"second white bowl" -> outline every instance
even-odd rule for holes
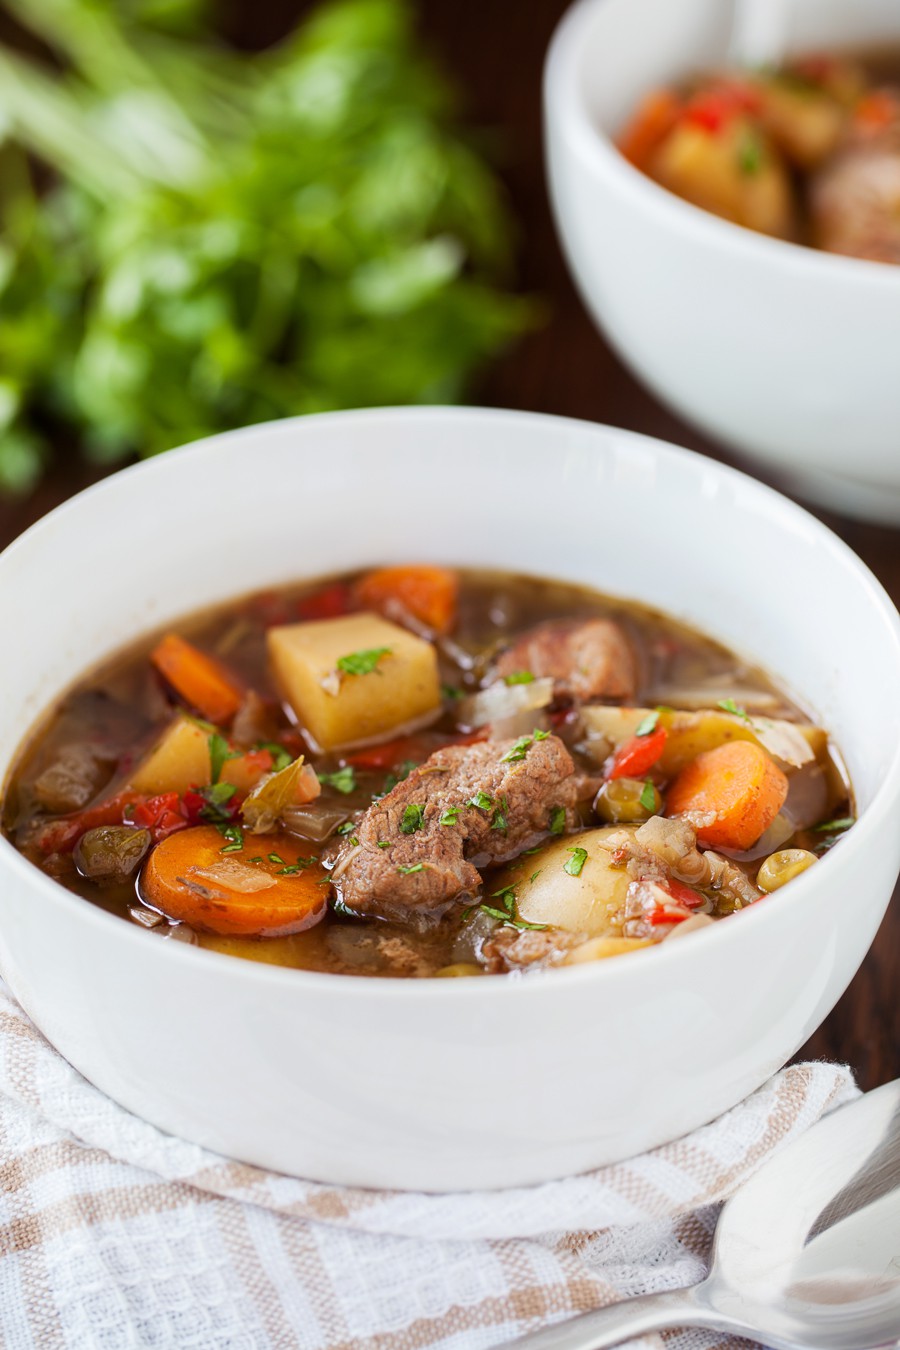
[[[580,0],[566,15],[554,38],[545,72],[546,149],[556,220],[574,276],[591,311],[621,355],[661,398],[707,433],[760,460],[808,496],[840,511],[900,524],[900,267],[830,255],[755,234],[700,210],[661,188],[628,164],[612,142],[643,95],[660,85],[725,62],[733,7],[722,0]],[[791,0],[790,51],[839,49],[884,40],[900,43],[900,6],[889,0]]]

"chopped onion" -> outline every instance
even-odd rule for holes
[[[323,842],[348,818],[349,812],[338,807],[319,805],[321,806],[288,806],[282,813],[281,822],[288,831],[317,843]]]
[[[244,824],[252,833],[267,833],[274,829],[287,810],[294,806],[304,805],[319,796],[321,788],[318,778],[312,766],[305,764],[302,755],[282,770],[266,777],[250,793],[241,806],[241,813]]]
[[[662,706],[692,710],[711,710],[721,703],[732,701],[747,711],[771,711],[785,707],[784,702],[772,693],[750,686],[739,686],[735,684],[722,684],[722,676],[715,676],[715,683],[701,683],[693,687],[672,685],[657,686],[647,700],[652,706]]]
[[[809,742],[797,725],[785,720],[754,717],[750,721],[751,729],[762,747],[783,764],[790,767],[797,768],[814,761],[815,755]]]
[[[459,725],[474,728],[495,723],[522,713],[526,713],[546,707],[553,701],[553,679],[543,678],[524,684],[507,685],[502,681],[498,681],[475,694],[461,700],[456,707],[456,714]]]
[[[517,738],[531,734],[535,730],[548,730],[549,719],[540,712],[526,711],[493,721],[490,728],[492,738],[498,739]]]
[[[274,878],[261,869],[239,861],[230,859],[215,863],[205,868],[189,868],[189,875],[193,878],[198,878],[223,886],[232,891],[249,894],[272,888],[276,883]]]

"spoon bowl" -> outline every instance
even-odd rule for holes
[[[642,1297],[603,1308],[509,1343],[530,1350],[603,1350],[635,1335],[678,1326],[705,1327],[758,1339],[775,1350],[889,1350],[900,1345],[900,1083],[898,1079],[831,1113],[769,1160],[724,1206],[717,1227],[708,1279],[693,1288]]]

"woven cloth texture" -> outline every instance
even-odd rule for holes
[[[355,1190],[296,1180],[232,1161],[165,1134],[122,1109],[81,1077],[47,1042],[0,984],[0,1343],[8,1350],[120,1350],[120,1346],[208,1350],[419,1350],[477,1350],[624,1296],[687,1285],[703,1278],[719,1204],[769,1156],[857,1091],[848,1069],[815,1062],[785,1069],[739,1106],[694,1134],[634,1159],[563,1181],[507,1191],[441,1195]],[[682,1331],[632,1342],[634,1346],[694,1350],[745,1344],[710,1333]]]

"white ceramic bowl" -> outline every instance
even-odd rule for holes
[[[724,0],[581,0],[567,13],[555,35],[545,71],[546,150],[556,219],[573,274],[592,313],[622,357],[663,400],[714,437],[760,460],[809,497],[842,511],[900,524],[900,267],[835,256],[754,234],[700,210],[659,187],[620,156],[612,141],[645,92],[692,72],[724,63],[733,7]],[[788,0],[791,51],[824,50],[887,40],[900,44],[900,4],[887,0]]]
[[[290,971],[164,942],[62,890],[0,839],[0,969],[26,1010],[67,1058],[106,1093],[165,1129],[246,1161],[331,1182],[437,1189],[506,1186],[577,1172],[676,1137],[734,1104],[785,1062],[827,1014],[853,975],[877,930],[900,864],[900,621],[887,596],[855,556],[811,516],[747,477],[690,453],[605,427],[519,413],[435,409],[364,412],[287,421],[218,437],[118,474],[44,518],[0,557],[0,631],[5,635],[4,696],[0,704],[0,779],[33,721],[91,664],[152,627],[249,589],[382,560],[431,559],[555,575],[642,600],[698,625],[777,673],[832,732],[846,756],[862,812],[860,822],[827,857],[778,896],[678,943],[600,964],[523,979],[388,981]]]

